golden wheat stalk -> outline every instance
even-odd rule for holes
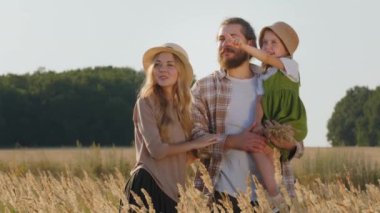
[[[268,126],[265,128],[264,129],[264,135],[268,137],[269,139],[273,139],[280,143],[286,142],[296,144],[297,142],[294,138],[294,133],[295,129],[290,125],[286,124],[282,124],[276,123],[276,124]]]
[[[213,186],[212,181],[205,166],[201,163],[198,163],[198,168],[201,174],[201,177],[205,185],[205,186],[209,192],[213,192]]]
[[[155,213],[154,206],[151,198],[149,194],[145,189],[141,189],[142,193],[143,193],[146,200],[149,208],[148,211],[150,213]]]

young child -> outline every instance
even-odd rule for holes
[[[256,107],[256,117],[253,131],[261,131],[269,137],[277,131],[277,135],[285,133],[284,137],[289,144],[289,137],[294,142],[302,142],[306,136],[307,132],[306,112],[303,104],[299,96],[300,79],[297,62],[291,58],[297,47],[299,42],[297,34],[292,27],[283,22],[278,22],[270,26],[264,27],[261,32],[259,38],[259,43],[261,50],[243,43],[231,35],[228,38],[232,45],[245,51],[262,62],[264,71],[259,78],[258,91],[259,97]],[[261,153],[254,153],[252,154],[263,180],[264,186],[268,192],[274,206],[280,209],[285,203],[284,199],[280,193],[274,177],[274,170],[273,157],[272,153],[267,154]],[[274,121],[279,123],[280,129],[276,130],[262,127],[262,121],[267,120]],[[286,161],[289,156],[289,151],[281,147],[277,147],[280,151],[282,161]],[[286,130],[281,132],[281,128],[290,130],[291,134],[287,134]],[[276,147],[272,143],[271,147]]]

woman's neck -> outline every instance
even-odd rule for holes
[[[173,98],[172,92],[173,93],[171,88],[163,88],[163,93],[165,98],[168,102],[172,102]]]

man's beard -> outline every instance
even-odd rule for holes
[[[245,61],[249,59],[249,55],[245,52],[241,50],[237,50],[227,47],[224,50],[224,52],[231,52],[235,54],[235,55],[233,58],[225,59],[222,57],[223,52],[219,52],[218,56],[218,60],[220,65],[222,69],[229,69],[236,68],[243,64]]]

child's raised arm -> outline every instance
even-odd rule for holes
[[[235,38],[233,37],[229,34],[227,34],[226,37],[228,43],[237,48],[239,48],[245,51],[249,54],[255,58],[256,58],[265,64],[270,65],[277,68],[285,71],[285,67],[280,59],[265,52],[261,50],[242,42],[239,38]]]

